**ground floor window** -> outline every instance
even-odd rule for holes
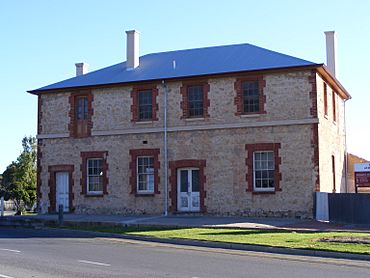
[[[154,193],[154,157],[146,156],[141,156],[137,158],[137,192],[140,193]]]
[[[247,157],[246,159],[247,173],[246,177],[247,185],[247,191],[258,194],[265,193],[274,193],[277,191],[281,191],[280,184],[281,176],[280,169],[281,159],[280,155],[280,151],[281,143],[258,143],[256,144],[246,144]]]
[[[255,191],[273,191],[275,187],[275,172],[274,159],[274,155],[273,151],[257,151],[253,153],[253,166],[254,172],[253,174],[254,178],[254,182],[253,186]]]
[[[129,152],[131,157],[131,161],[129,165],[131,174],[130,179],[131,190],[131,194],[136,194],[136,196],[148,196],[160,193],[159,188],[159,174],[160,164],[159,159],[160,149],[131,149]]]
[[[87,192],[91,194],[102,194],[103,192],[103,159],[99,158],[89,158],[91,159],[87,159]]]

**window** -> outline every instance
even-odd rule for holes
[[[274,155],[273,151],[258,151],[254,152],[253,163],[253,167],[254,171],[253,175],[254,179],[254,191],[273,191],[275,187],[274,176],[275,176]]]
[[[76,98],[76,109],[75,107],[76,115],[76,119],[79,120],[87,120],[88,118],[88,100],[87,96],[79,96],[77,97]]]
[[[87,162],[87,193],[94,194],[102,194],[103,192],[103,159],[94,158],[92,159],[88,159]]]
[[[242,81],[243,99],[243,112],[246,113],[256,113],[260,111],[259,102],[260,102],[259,97],[260,99],[258,81],[244,81],[243,83]]]
[[[336,94],[333,90],[332,93],[332,97],[333,113],[333,121],[336,121]]]
[[[139,112],[139,119],[140,121],[147,120],[152,120],[152,109],[153,105],[152,100],[152,91],[150,90],[146,90],[144,91],[140,91],[138,92]]]
[[[91,135],[92,121],[92,113],[93,115],[92,105],[93,95],[89,92],[84,93],[71,94],[70,99],[70,122],[69,129],[71,137],[80,138],[87,137]]]
[[[325,115],[328,115],[328,111],[327,98],[327,85],[328,84],[324,83],[324,111]]]
[[[145,85],[136,87],[135,86],[131,92],[132,106],[131,104],[132,117],[131,122],[149,121],[156,121],[158,120],[157,116],[158,104],[156,103],[156,99],[158,95],[158,90],[155,84]]]
[[[256,144],[246,144],[247,157],[246,161],[247,171],[246,179],[247,181],[247,192],[251,192],[254,194],[262,194],[266,193],[270,194],[281,190],[280,185],[281,176],[280,169],[281,159],[279,155],[279,151],[281,146],[280,143],[260,143]]]
[[[204,103],[203,94],[203,86],[188,86],[188,93],[187,91],[188,97],[188,112],[189,117],[203,117],[203,107]]]
[[[208,110],[209,105],[210,107],[210,102],[208,98],[208,95],[210,87],[208,83],[204,81],[200,82],[195,82],[189,83],[185,82],[181,88],[182,99],[181,103],[181,107],[183,111],[183,114],[181,118],[205,118],[209,117]]]
[[[336,185],[335,170],[335,156],[333,155],[331,156],[332,164],[332,177],[333,187],[333,191],[331,192],[336,193]]]
[[[108,183],[108,179],[107,175],[108,167],[107,159],[108,153],[107,151],[93,151],[89,152],[81,152],[82,166],[81,164],[82,175],[80,183],[82,189],[81,194],[88,196],[97,197],[101,197],[108,193],[107,191]]]
[[[234,100],[237,110],[235,115],[239,116],[245,114],[262,114],[266,113],[265,108],[265,97],[264,93],[265,81],[263,80],[263,76],[249,76],[251,77],[240,78],[235,81],[234,86],[236,93]]]
[[[154,157],[138,157],[137,160],[137,192],[140,193],[154,193]]]
[[[135,194],[137,196],[152,196],[155,194],[159,194],[160,192],[158,188],[159,186],[159,174],[158,174],[160,167],[159,157],[160,149],[131,149],[129,152],[131,157],[131,161],[129,164],[131,174],[130,178],[131,194]]]

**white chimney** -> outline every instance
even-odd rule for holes
[[[76,76],[84,75],[84,74],[88,73],[88,66],[90,66],[86,63],[82,63],[84,62],[80,63],[77,63],[75,64],[76,68]]]
[[[126,62],[126,70],[132,70],[139,66],[139,32],[135,30],[130,30],[132,31],[126,31],[127,37],[127,46],[126,51],[127,49],[126,57],[127,61]]]
[[[329,69],[333,76],[336,76],[336,38],[335,31],[327,31],[325,32],[326,38],[326,47],[327,65],[328,69]]]

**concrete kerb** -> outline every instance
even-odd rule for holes
[[[259,245],[217,242],[183,239],[160,238],[144,236],[126,235],[120,235],[111,233],[93,232],[85,232],[98,237],[106,237],[160,243],[178,245],[212,248],[217,248],[231,250],[248,251],[292,255],[329,258],[370,261],[370,255],[337,252],[305,249],[299,249],[279,247],[274,247]],[[171,229],[182,228],[195,228],[197,227],[186,225],[150,224],[138,223],[126,223],[103,221],[72,221],[68,220],[63,223],[63,227],[95,226],[106,227],[149,228],[147,227],[158,228],[167,228]],[[15,219],[11,217],[4,217],[0,222],[0,226],[9,226],[14,227],[19,226],[31,228],[53,228],[58,227],[58,221],[56,220],[34,219],[24,218],[23,221],[14,221]],[[272,229],[268,228],[249,228],[247,229],[278,231],[304,231],[301,229],[276,228]],[[319,232],[316,230],[309,230],[305,229],[304,232]],[[213,228],[218,229],[223,227],[210,226],[206,228]],[[239,229],[236,227],[231,227],[227,226],[226,229]],[[3,225],[5,218],[8,220],[7,225]],[[204,228],[205,226],[196,228]]]

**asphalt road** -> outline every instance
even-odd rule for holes
[[[40,230],[0,228],[0,278],[43,277],[174,277],[196,278],[213,277],[219,278],[242,277],[252,278],[257,277],[298,277],[302,278],[323,277],[327,278],[370,277],[370,262],[291,256],[251,252],[193,247],[98,237],[89,233],[60,230]]]

